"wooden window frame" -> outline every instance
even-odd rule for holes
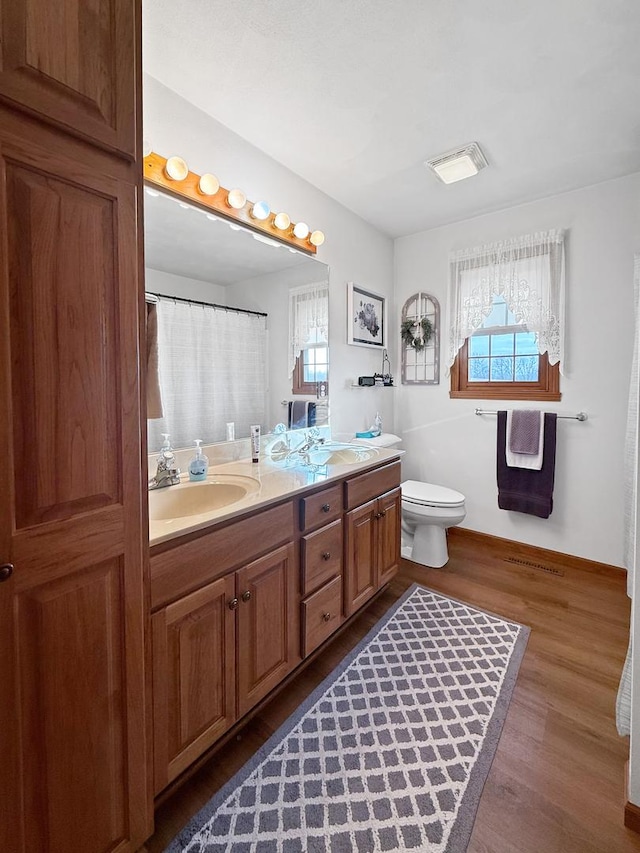
[[[318,382],[304,382],[304,348],[296,359],[295,366],[292,375],[292,395],[318,396]],[[328,395],[328,379],[325,383],[326,389]],[[319,346],[324,346],[328,347],[328,344],[319,344]]]
[[[450,398],[504,400],[542,400],[559,401],[561,397],[559,386],[559,363],[550,366],[547,353],[539,355],[539,373],[537,382],[485,382],[468,380],[468,338],[459,351],[451,369],[451,381]]]

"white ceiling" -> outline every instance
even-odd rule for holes
[[[144,68],[148,73],[387,234],[397,237],[640,170],[640,2],[633,0],[347,0],[144,0]],[[472,178],[446,187],[423,164],[424,160],[471,141],[479,142],[491,166]]]

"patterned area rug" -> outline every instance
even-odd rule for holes
[[[212,799],[168,847],[166,853],[372,853],[380,851],[428,851],[450,853],[467,849],[481,792],[495,752],[530,629],[415,585],[393,606],[368,635],[228,784]]]

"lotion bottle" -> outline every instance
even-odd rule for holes
[[[188,468],[190,481],[202,481],[206,479],[208,470],[209,461],[207,457],[203,452],[201,446],[202,440],[195,440],[196,448],[195,454],[191,460],[190,460]]]
[[[259,424],[257,425],[251,425],[250,428],[251,454],[253,463],[259,463],[260,440],[261,428]]]

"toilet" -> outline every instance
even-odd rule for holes
[[[466,515],[465,498],[462,493],[443,486],[408,479],[401,484],[402,528],[402,556],[415,562],[429,567],[442,568],[448,561],[446,529],[461,523]]]
[[[428,567],[441,568],[448,562],[448,555],[446,529],[461,523],[466,516],[465,497],[462,493],[444,486],[408,479],[401,484],[401,505],[402,509],[401,528],[402,541],[401,552],[403,557]],[[354,443],[389,448],[396,447],[403,442],[399,436],[383,432],[379,437],[367,439],[354,439]]]

